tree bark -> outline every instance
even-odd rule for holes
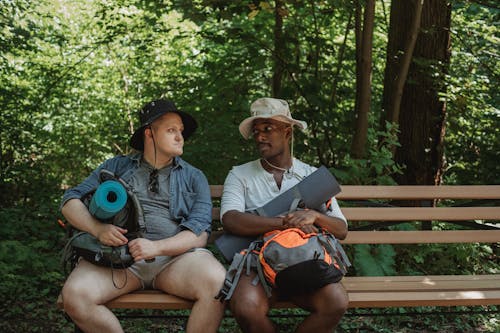
[[[416,41],[411,61],[408,68],[408,74],[403,86],[400,102],[397,102],[399,97],[393,95],[398,93],[396,83],[399,77],[402,64],[398,66],[399,55],[410,37],[412,29],[405,23],[414,22],[418,14],[414,8],[418,8],[416,1],[393,1],[391,11],[391,19],[383,103],[385,114],[383,119],[394,122],[399,124],[399,141],[401,146],[396,149],[394,157],[396,162],[406,166],[402,175],[395,175],[396,181],[400,184],[439,184],[442,172],[443,162],[443,141],[445,128],[446,102],[440,98],[445,88],[444,80],[448,70],[450,58],[450,35],[451,7],[447,0],[425,0],[422,9],[420,29]],[[399,108],[395,111],[394,104],[399,104]]]
[[[404,86],[406,81],[416,42],[420,26],[422,9],[424,0],[418,0],[414,1],[403,2],[395,1],[391,7],[391,22],[389,34],[389,48],[387,54],[387,67],[384,85],[385,90],[384,99],[385,120],[394,123],[399,124],[399,116]],[[399,21],[401,25],[392,25],[393,19]],[[412,22],[409,27],[405,26],[403,22]],[[401,21],[401,16],[405,16],[403,21]],[[401,44],[405,45],[401,50],[400,46]],[[409,13],[411,17],[406,17]],[[402,37],[406,41],[401,40]]]
[[[356,49],[361,51],[357,53],[356,62],[356,95],[355,108],[356,120],[355,133],[353,137],[353,141],[351,147],[351,153],[354,158],[361,158],[364,156],[367,139],[368,125],[368,117],[370,109],[371,99],[372,54],[375,5],[375,0],[367,0],[363,17],[363,28],[360,38],[356,37]],[[357,11],[360,13],[361,8],[359,1],[356,1]],[[356,17],[357,21],[360,19],[361,14],[357,12]],[[358,22],[355,26],[359,26]],[[355,34],[358,36],[359,32]]]
[[[275,97],[280,97],[281,91],[282,79],[284,71],[284,65],[282,59],[284,59],[285,47],[285,43],[283,35],[283,11],[285,4],[285,0],[275,0],[275,9],[274,44],[274,64],[272,82],[272,95]]]

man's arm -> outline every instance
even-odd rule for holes
[[[224,230],[235,235],[246,236],[257,236],[266,232],[279,229],[281,230],[289,228],[300,228],[307,232],[318,231],[315,229],[311,229],[311,227],[322,228],[333,234],[337,238],[343,240],[347,235],[347,226],[344,220],[326,215],[313,210],[298,211],[288,214],[284,218],[279,217],[273,218],[263,217],[248,213],[244,213],[232,210],[225,213],[222,219]]]
[[[102,223],[91,215],[87,208],[80,199],[69,199],[64,205],[61,211],[64,216],[72,226],[79,230],[87,232],[94,236],[102,243],[109,246],[118,246],[126,244],[128,241],[124,235],[127,231],[127,230],[111,224]]]
[[[345,221],[339,218],[333,217],[326,215],[314,210],[304,210],[300,211],[297,211],[286,215],[283,220],[283,223],[286,228],[290,228],[294,227],[298,228],[302,228],[309,225],[324,229],[331,233],[338,239],[343,240],[347,235],[348,229]]]
[[[208,232],[203,232],[198,236],[189,230],[184,230],[172,237],[167,238],[155,241],[148,240],[144,238],[139,238],[129,241],[129,250],[135,261],[143,259],[150,259],[159,256],[174,256],[179,255],[195,247],[205,247],[208,240]]]
[[[284,229],[283,222],[281,217],[264,217],[248,213],[241,212],[234,210],[230,210],[225,213],[222,218],[222,223],[224,230],[235,235],[246,236],[257,236],[269,231],[280,229]]]
[[[225,231],[240,236],[257,236],[269,231],[283,228],[282,218],[278,217],[264,217],[245,212],[246,205],[245,198],[245,186],[242,179],[233,169],[228,174],[224,183],[224,188],[221,200],[221,221]]]
[[[212,221],[212,204],[209,184],[205,175],[198,169],[192,176],[189,182],[189,189],[187,194],[188,198],[183,198],[184,194],[179,193],[177,202],[173,203],[173,207],[185,205],[185,200],[191,200],[191,193],[196,193],[196,195],[189,211],[186,216],[184,210],[180,210],[174,209],[176,212],[173,218],[180,221],[181,230],[187,230],[191,231],[198,236],[205,232],[210,233]],[[185,180],[178,179],[179,175],[177,177],[178,181],[183,181]]]

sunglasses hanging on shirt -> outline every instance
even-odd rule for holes
[[[154,193],[158,193],[158,169],[154,169],[150,172],[149,176],[148,189],[149,191]]]

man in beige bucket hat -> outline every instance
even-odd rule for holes
[[[307,123],[303,121],[294,119],[292,118],[288,103],[285,100],[272,98],[260,98],[251,104],[250,112],[251,116],[242,121],[239,126],[239,130],[243,137],[247,139],[251,138],[253,122],[256,119],[274,119],[284,123],[290,124],[297,127],[302,130],[307,129]]]
[[[225,181],[221,204],[221,218],[225,231],[234,235],[256,237],[275,229],[299,228],[306,232],[314,232],[321,228],[331,233],[338,239],[344,239],[347,234],[347,222],[334,197],[327,208],[321,212],[312,209],[296,211],[285,216],[269,217],[260,216],[250,213],[292,187],[317,169],[293,157],[291,152],[293,128],[306,129],[308,125],[303,121],[294,119],[291,115],[288,103],[284,100],[272,98],[260,98],[251,104],[250,110],[251,116],[240,122],[239,131],[245,139],[253,138],[260,155],[259,159],[232,168]],[[311,312],[297,328],[296,332],[330,332],[340,321],[348,306],[348,298],[345,290],[341,284],[333,281],[327,273],[319,279],[317,287],[304,293],[293,295],[274,289],[269,299],[261,283],[253,283],[258,272],[253,271],[248,275],[242,273],[230,301],[230,308],[236,320],[244,332],[256,332],[263,333],[276,331],[275,325],[266,315],[274,302],[280,299],[286,299]]]

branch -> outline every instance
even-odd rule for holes
[[[399,119],[400,109],[404,86],[408,73],[420,27],[422,10],[424,0],[417,0],[415,7],[415,14],[409,33],[409,37],[404,49],[400,67],[395,83],[395,92],[389,104],[390,105],[389,109],[392,110],[391,114],[392,118],[388,120],[394,123],[399,123]]]

